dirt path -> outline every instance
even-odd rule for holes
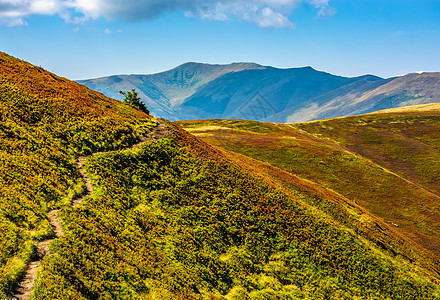
[[[93,194],[93,188],[91,183],[91,179],[87,176],[84,170],[84,163],[88,157],[89,156],[81,156],[76,159],[76,164],[78,169],[81,176],[85,182],[85,189],[81,196],[74,199],[72,204],[74,208],[80,204],[81,204],[82,200],[89,195]]]
[[[43,240],[45,241],[38,242],[37,247],[38,251],[36,259],[30,263],[26,272],[19,283],[13,288],[12,294],[8,299],[19,300],[29,300],[31,292],[33,288],[36,279],[37,271],[44,257],[50,254],[49,245],[54,239],[60,237],[63,233],[62,224],[59,222],[58,215],[59,210],[51,210],[48,214],[49,220],[55,234],[54,238]],[[93,193],[93,189],[90,178],[87,175],[84,170],[84,163],[90,155],[88,156],[81,156],[76,159],[76,164],[81,176],[85,182],[85,190],[80,196],[75,199],[73,199],[72,206],[75,207],[81,204],[82,200]],[[126,149],[135,149],[139,147],[144,143],[158,140],[169,136],[170,134],[164,121],[158,118],[158,125],[152,129],[154,130],[146,136],[140,138],[139,142]]]
[[[30,299],[30,295],[35,281],[38,268],[40,265],[43,258],[50,253],[49,247],[50,243],[55,239],[51,238],[37,243],[37,253],[36,260],[31,262],[28,267],[27,271],[22,279],[15,287],[12,295],[10,299],[17,299],[24,300]],[[55,234],[55,238],[60,237],[63,233],[62,227],[58,219],[58,210],[51,210],[48,214],[50,223],[52,226]]]

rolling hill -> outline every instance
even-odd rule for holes
[[[367,113],[385,109],[410,105],[440,102],[440,73],[432,73],[410,74],[394,78],[384,79],[371,75],[349,78],[318,71],[310,67],[286,69],[280,69],[248,63],[239,63],[228,65],[213,65],[194,63],[187,63],[169,71],[150,75],[123,75],[78,81],[111,97],[120,98],[117,91],[135,88],[139,91],[143,100],[155,115],[172,120],[211,119],[244,119],[277,122],[299,122]]]
[[[178,124],[209,143],[232,153],[254,159],[301,179],[310,181],[330,190],[334,191],[378,216],[397,230],[439,256],[440,252],[440,188],[439,184],[440,156],[439,143],[440,135],[440,103],[419,106],[388,110],[372,114],[353,117],[348,117],[295,124],[260,123],[254,121],[234,120],[210,120],[179,122]]]
[[[85,87],[0,52],[0,229],[0,298],[29,298],[17,294],[16,284],[22,281],[35,260],[39,261],[36,281],[30,286],[30,299],[380,299],[440,299],[440,271],[438,257],[406,236],[406,232],[389,224],[354,202],[350,198],[269,164],[237,153],[217,149],[175,125],[152,117]],[[303,164],[314,163],[320,154],[332,148],[335,160],[326,170],[347,167],[347,160],[328,144],[301,129],[250,122],[235,130],[247,134],[252,131],[270,148],[272,137],[288,146],[291,141],[306,139],[310,145],[297,153]],[[352,162],[371,177],[378,168],[373,162]],[[49,243],[49,252],[42,256],[37,249],[42,242]],[[53,225],[54,211],[58,225]],[[434,228],[429,224],[422,228]]]

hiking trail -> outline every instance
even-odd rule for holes
[[[11,296],[7,299],[16,300],[30,300],[30,296],[33,289],[36,278],[37,272],[42,260],[48,255],[50,255],[49,244],[55,239],[63,235],[63,231],[62,226],[58,218],[58,214],[59,210],[55,209],[48,212],[48,217],[54,232],[54,237],[38,242],[37,247],[37,254],[35,260],[30,262],[26,271],[22,278],[14,287]],[[75,207],[81,204],[82,200],[93,193],[93,187],[90,179],[85,172],[84,167],[84,162],[91,156],[102,152],[97,152],[87,156],[80,156],[76,158],[76,165],[81,176],[85,183],[85,189],[81,195],[72,200],[72,206]],[[140,147],[143,143],[148,142],[156,141],[162,138],[167,138],[170,134],[163,119],[157,119],[158,124],[153,129],[150,133],[145,136],[141,137],[139,141],[135,144],[122,150],[132,150]]]

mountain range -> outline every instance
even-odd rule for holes
[[[286,122],[298,122],[368,113],[380,110],[405,106],[440,102],[440,73],[415,73],[386,79],[371,75],[355,77],[343,77],[316,70],[310,67],[283,69],[259,65],[254,63],[235,63],[227,65],[215,65],[196,63],[187,63],[165,72],[148,75],[119,75],[79,81],[81,83],[112,98],[121,99],[120,91],[136,89],[142,100],[154,115],[172,120],[209,119],[244,119],[285,123]]]

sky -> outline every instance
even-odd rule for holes
[[[236,62],[250,62],[282,68],[310,66],[316,69],[343,76],[354,76],[371,74],[387,78],[420,71],[440,72],[440,0],[168,0],[0,0],[0,51],[27,61],[57,74],[73,80],[86,79],[118,74],[150,74],[168,70],[186,62],[225,64]]]

